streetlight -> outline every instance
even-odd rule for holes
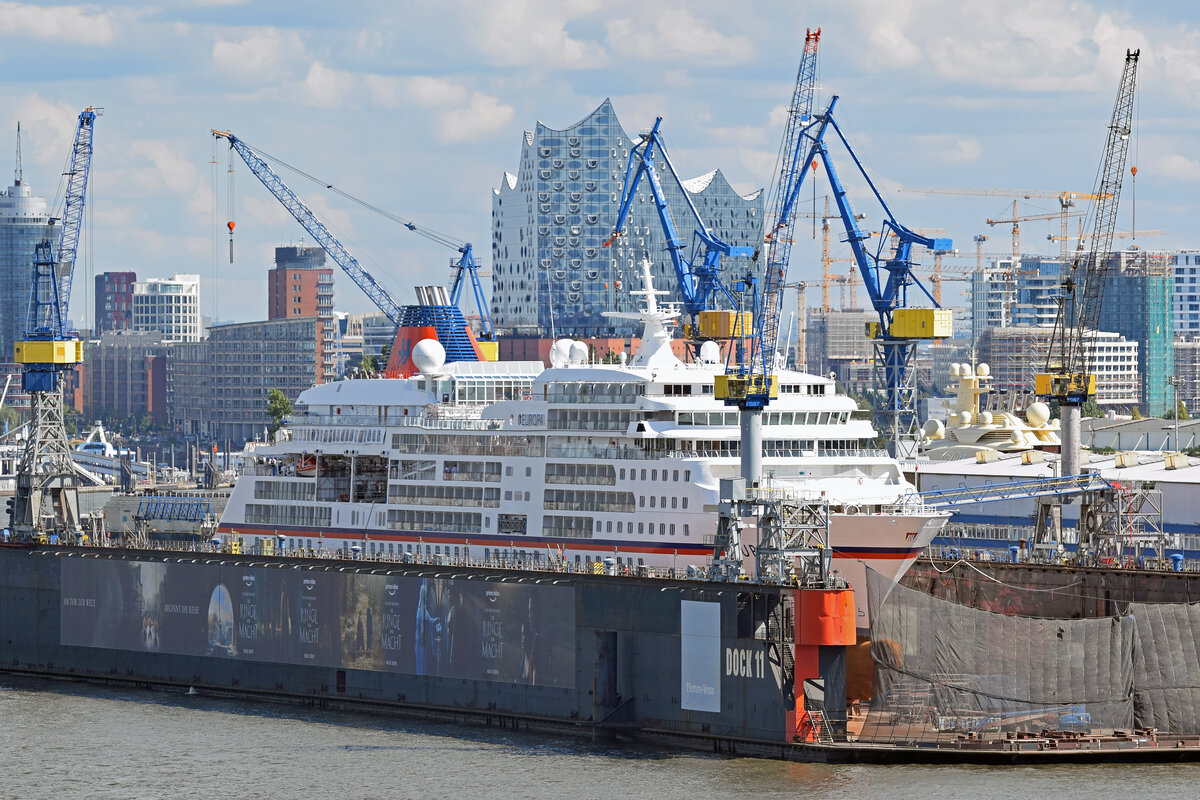
[[[1179,442],[1179,412],[1178,389],[1182,381],[1176,376],[1172,375],[1167,378],[1167,382],[1173,387],[1174,413],[1174,431],[1175,449],[1178,453],[1180,449]]]

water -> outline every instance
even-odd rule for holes
[[[0,677],[0,796],[18,798],[156,798],[163,797],[316,798],[597,798],[756,798],[891,798],[1005,800],[1028,797],[1195,797],[1200,765],[991,767],[828,766],[677,753],[660,749],[593,745],[581,739],[442,725],[391,717],[299,710],[290,707]]]

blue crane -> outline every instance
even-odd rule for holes
[[[722,257],[749,258],[754,256],[755,248],[730,245],[712,233],[705,224],[672,164],[659,131],[662,119],[658,116],[651,131],[642,135],[640,142],[631,148],[624,182],[620,210],[611,236],[603,245],[608,248],[622,233],[642,179],[647,180],[666,240],[666,246],[677,280],[684,308],[696,320],[702,311],[715,310],[722,295],[735,308],[737,301],[721,281],[720,262]],[[654,164],[655,148],[681,192],[696,226],[693,234],[690,255],[684,253],[687,243],[678,232]]]
[[[479,360],[481,354],[468,329],[458,303],[468,275],[474,292],[486,338],[493,338],[494,334],[471,245],[424,227],[365,202],[293,167],[288,168],[359,204],[403,224],[406,228],[430,239],[458,250],[462,256],[455,265],[456,273],[448,304],[402,306],[374,279],[267,163],[262,153],[228,131],[212,130],[213,137],[227,141],[260,181],[354,281],[397,328],[412,327],[434,327],[450,361]]]
[[[258,154],[243,141],[228,131],[212,130],[213,137],[226,139],[255,175],[264,185],[367,295],[370,300],[398,327],[401,323],[404,309],[358,262],[316,216]]]
[[[78,497],[79,474],[72,461],[63,418],[63,376],[82,361],[82,343],[68,325],[69,300],[92,159],[94,124],[102,110],[91,107],[81,111],[65,173],[64,211],[56,242],[50,236],[35,245],[32,281],[24,339],[14,344],[14,360],[23,365],[22,387],[30,394],[31,419],[29,435],[18,465],[14,497],[8,501],[12,529],[18,540],[48,539],[58,535],[73,536],[80,528]]]

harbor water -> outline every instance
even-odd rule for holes
[[[891,798],[970,797],[979,800],[1031,797],[1155,796],[1159,798],[1194,797],[1200,765],[987,767],[891,766],[835,766],[720,757],[625,744],[599,746],[585,739],[432,723],[404,718],[320,711],[268,704],[0,676],[0,748],[5,754],[0,797],[75,798],[241,797],[246,798],[637,798]]]

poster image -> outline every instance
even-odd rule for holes
[[[230,564],[189,564],[66,558],[61,561],[60,641],[65,645],[154,652],[549,686],[575,686],[575,588],[482,580],[253,567]]]

